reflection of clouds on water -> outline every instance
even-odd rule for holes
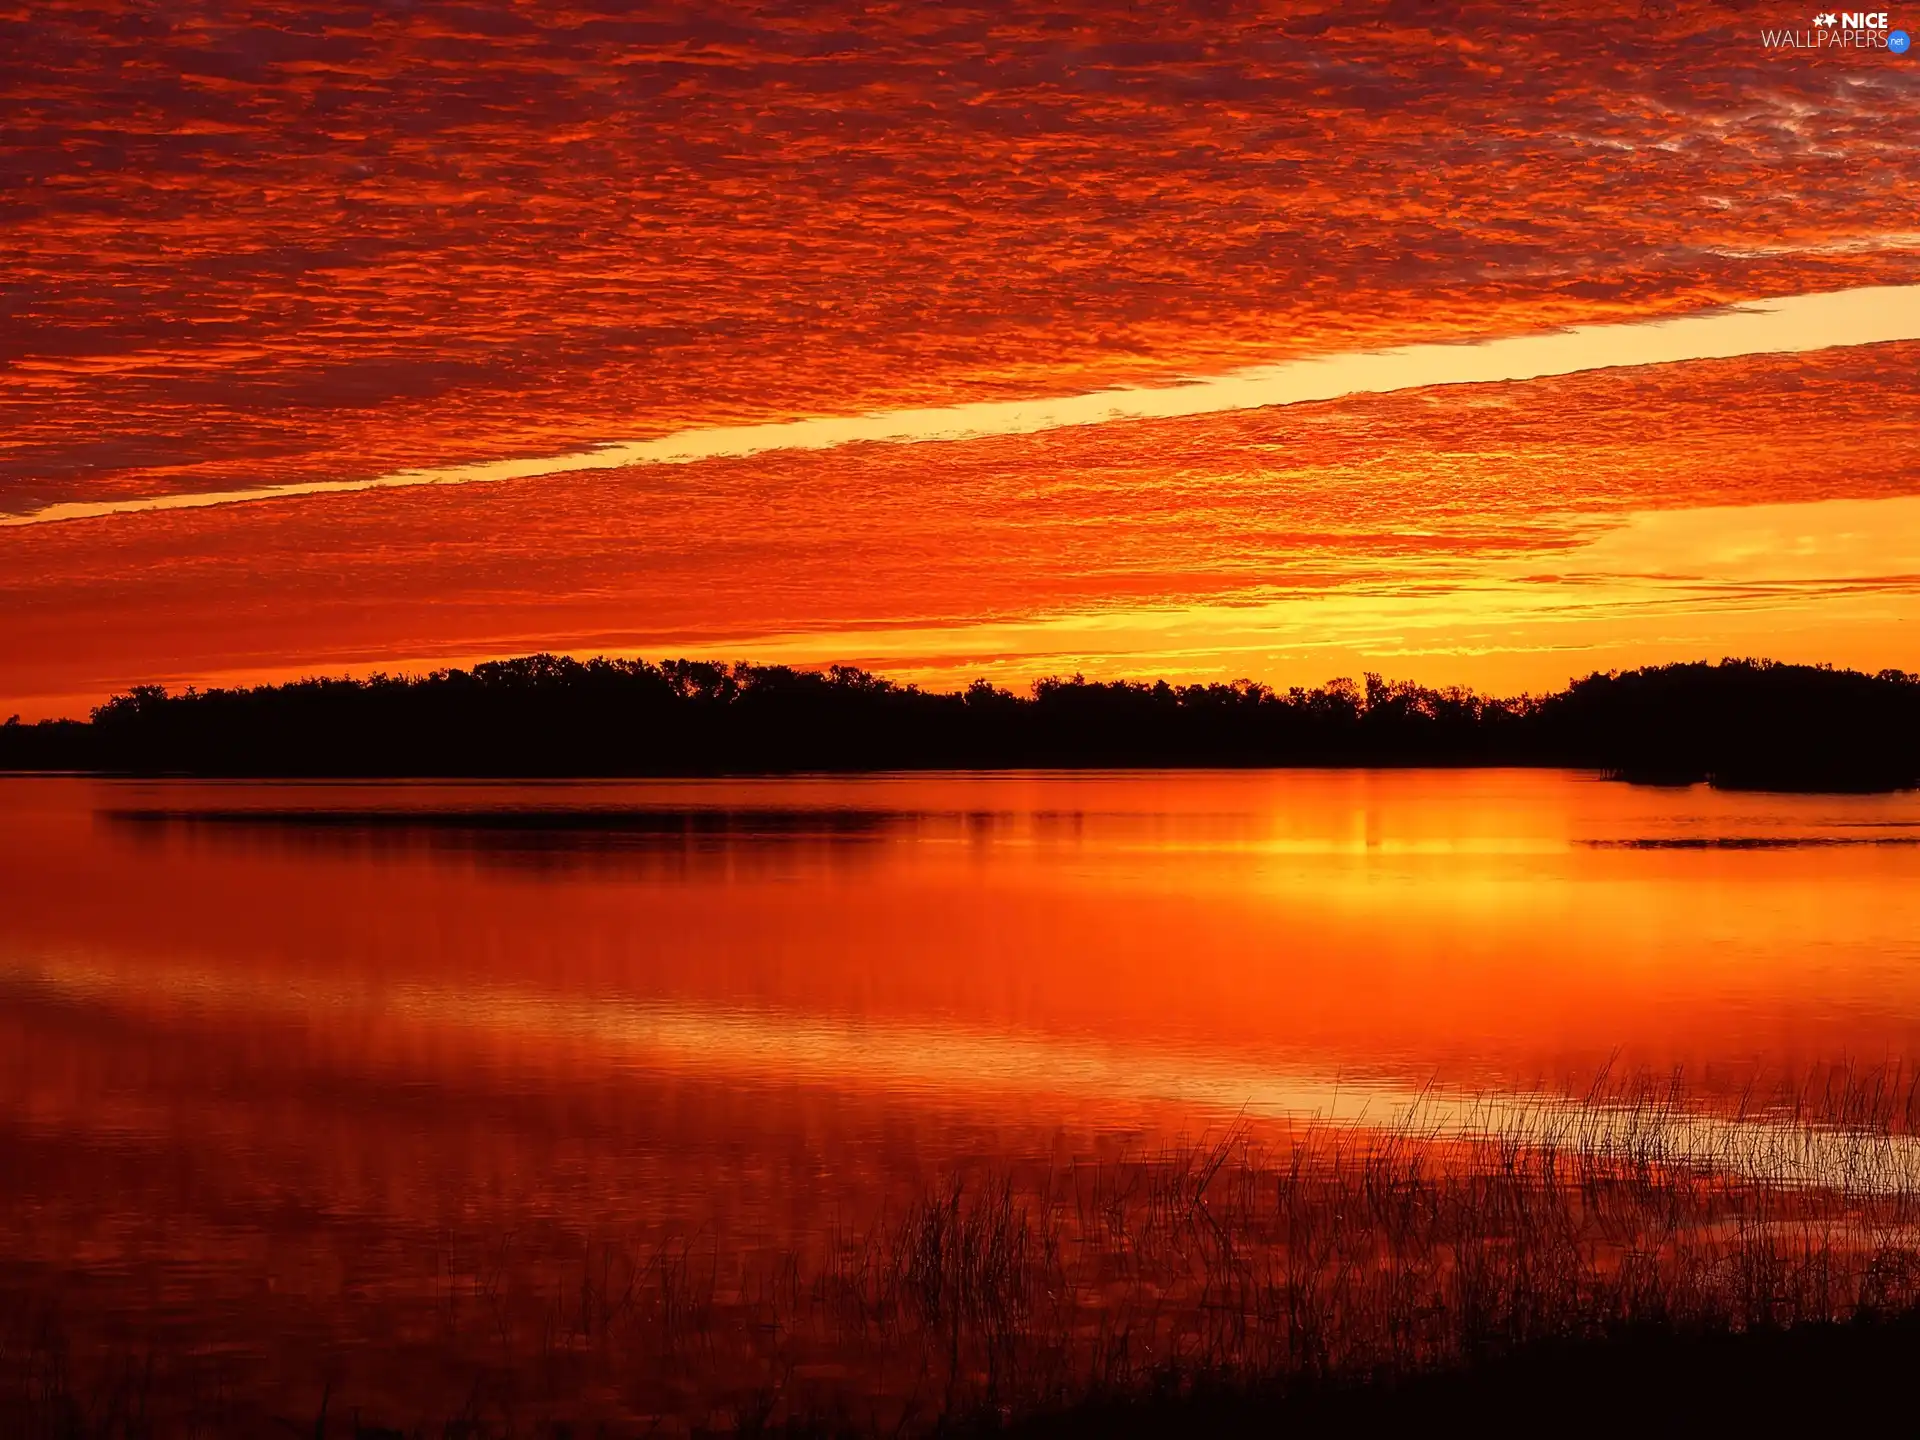
[[[213,991],[279,991],[283,1018],[353,1073],[374,1030],[401,1049],[421,1029],[446,1056],[512,1054],[532,1087],[569,1091],[637,1066],[671,1067],[724,1091],[731,1076],[813,1075],[834,1094],[940,1094],[943,1110],[966,1106],[968,1074],[1027,1075],[1028,1105],[1089,1074],[1074,1103],[1178,1104],[1188,1078],[1224,1075],[1220,1104],[1239,1105],[1251,1080],[1335,1074],[1500,1085],[1588,1072],[1617,1045],[1637,1064],[1732,1065],[1906,1052],[1916,1009],[1914,846],[1587,845],[1599,841],[1913,837],[1916,799],[1655,790],[1554,771],[1222,771],[1133,774],[965,774],[523,784],[8,780],[0,860],[10,882],[0,945],[12,958],[79,957],[119,974],[124,1006],[189,962]],[[899,1073],[834,1076],[868,1041]],[[458,1090],[466,1067],[450,1059],[426,1079]],[[1172,1075],[1136,1093],[1121,1068]],[[781,1034],[800,1052],[753,1057]],[[332,996],[309,1015],[289,996]]]
[[[767,850],[820,850],[840,864],[855,859],[860,843],[878,841],[928,818],[909,812],[839,808],[592,808],[332,809],[251,807],[227,809],[107,809],[96,812],[110,829],[139,844],[169,839],[246,848],[270,847],[373,856],[411,852],[475,858],[483,862],[529,868],[627,865],[650,869],[773,861]]]
[[[1859,846],[1920,846],[1920,837],[1900,835],[1872,836],[1827,835],[1823,836],[1677,836],[1606,839],[1579,839],[1573,843],[1597,849],[1660,850],[1745,850],[1814,849]]]
[[[1908,1193],[1920,1184],[1920,1136],[1820,1123],[1741,1105],[1735,1116],[1709,1094],[1689,1098],[1672,1075],[1663,1089],[1577,1083],[1573,1090],[1468,1090],[1217,1059],[1209,1053],[891,1021],[597,997],[589,1001],[508,986],[381,985],[377,997],[357,987],[304,982],[297,992],[248,975],[178,965],[138,974],[77,959],[49,959],[0,966],[0,984],[23,997],[82,1006],[140,1007],[183,1002],[199,1014],[267,1017],[378,1009],[440,1031],[511,1031],[517,1038],[587,1047],[614,1073],[656,1073],[750,1087],[808,1082],[942,1107],[978,1105],[986,1096],[1186,1114],[1202,1126],[1254,1119],[1283,1127],[1351,1127],[1357,1135],[1409,1136],[1428,1141],[1487,1138],[1575,1153],[1704,1166],[1729,1175],[1787,1185],[1843,1184],[1868,1193]]]
[[[459,834],[517,834],[559,839],[592,835],[671,838],[710,835],[730,839],[752,840],[796,836],[868,835],[913,821],[913,813],[841,808],[822,809],[782,808],[746,811],[715,807],[679,809],[645,808],[383,809],[346,810],[250,807],[231,809],[118,809],[99,812],[108,820],[121,823],[197,826],[235,826],[321,830],[449,832]]]

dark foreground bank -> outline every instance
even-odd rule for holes
[[[1044,680],[1024,697],[978,682],[963,692],[933,693],[841,666],[819,672],[698,662],[582,661],[542,655],[419,676],[307,680],[276,686],[177,694],[141,686],[96,709],[90,720],[0,725],[0,768],[305,776],[606,776],[910,769],[1352,765],[1545,765],[1603,769],[1634,780],[1793,790],[1886,790],[1920,783],[1920,676],[1729,660],[1593,675],[1552,696],[1500,699],[1368,678],[1282,692],[1253,682],[1220,685]]]
[[[1920,1316],[1909,1314],[1743,1332],[1685,1333],[1650,1324],[1606,1338],[1535,1343],[1511,1355],[1408,1378],[1328,1381],[1273,1389],[1207,1383],[1156,1397],[1083,1402],[1071,1408],[1021,1418],[994,1412],[970,1421],[950,1421],[935,1432],[975,1440],[1162,1440],[1166,1437],[1331,1437],[1409,1435],[1668,1437],[1912,1433],[1919,1423],[1911,1376],[1920,1357]],[[143,1417],[138,1399],[117,1394],[36,1404],[0,1396],[0,1425],[24,1440],[146,1440],[176,1434],[224,1439],[287,1434],[337,1440],[497,1440],[519,1433],[537,1440],[570,1440],[580,1432],[570,1425],[507,1425],[469,1414],[422,1426],[395,1426],[324,1396],[312,1414],[227,1427],[202,1422],[180,1429]],[[780,1435],[788,1440],[870,1440],[886,1431],[846,1418],[692,1428],[692,1435]],[[596,1429],[601,1436],[649,1432]]]
[[[1676,1080],[1600,1081],[1577,1103],[1545,1096],[1489,1133],[1446,1139],[1418,1115],[1391,1129],[1315,1124],[1268,1150],[1244,1129],[1062,1168],[1054,1161],[933,1179],[916,1200],[799,1250],[757,1245],[723,1260],[720,1242],[550,1239],[448,1235],[427,1288],[410,1288],[405,1261],[336,1312],[319,1292],[265,1282],[244,1315],[163,1305],[132,1316],[107,1308],[55,1258],[0,1274],[0,1435],[75,1440],[275,1435],[460,1437],[704,1434],[881,1437],[1595,1433],[1849,1433],[1878,1413],[1911,1430],[1910,1362],[1920,1353],[1920,1169],[1912,1162],[1920,1093],[1904,1070],[1844,1068],[1745,1094],[1740,1122],[1703,1115]],[[292,1346],[256,1346],[244,1333],[300,1337]]]
[[[992,1431],[1029,1440],[1130,1440],[1169,1436],[1524,1435],[1808,1435],[1881,1429],[1908,1434],[1920,1424],[1911,1378],[1920,1359],[1920,1316],[1909,1315],[1737,1333],[1680,1333],[1649,1325],[1605,1339],[1540,1343],[1507,1357],[1395,1382],[1326,1384],[1283,1391],[1207,1388],[1148,1400],[1087,1404]]]

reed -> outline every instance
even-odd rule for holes
[[[1897,1072],[1839,1069],[1788,1088],[1709,1107],[1673,1078],[1604,1079],[1583,1097],[1434,1096],[1388,1125],[1235,1126],[1114,1162],[976,1169],[940,1177],[903,1210],[798,1249],[741,1253],[705,1237],[584,1245],[567,1273],[515,1259],[511,1239],[469,1257],[436,1304],[437,1334],[400,1380],[315,1382],[297,1423],[303,1435],[375,1434],[354,1406],[406,1434],[521,1435],[607,1425],[610,1433],[756,1432],[914,1434],[999,1424],[1082,1405],[1227,1386],[1270,1393],[1359,1376],[1375,1381],[1488,1363],[1542,1344],[1577,1344],[1625,1331],[1688,1334],[1763,1330],[1920,1312],[1920,1144],[1912,1079]],[[179,1356],[141,1356],[73,1343],[52,1313],[15,1308],[0,1351],[0,1429],[46,1439],[245,1433],[288,1412],[246,1392],[246,1375],[214,1383]]]

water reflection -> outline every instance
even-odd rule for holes
[[[1387,1121],[1433,1099],[1429,1085],[1550,1096],[1605,1066],[1688,1070],[1704,1103],[1832,1061],[1899,1062],[1920,1051],[1920,798],[1766,796],[1642,790],[1559,773],[920,777],[604,785],[270,785],[0,779],[0,1263],[9,1284],[88,1295],[92,1313],[235,1348],[272,1334],[286,1367],[422,1323],[450,1254],[520,1236],[534,1292],[602,1236],[649,1248],[692,1241],[734,1258],[822,1238],[897,1208],[947,1168],[1111,1160],[1185,1132],[1308,1114]]]
[[[5,962],[13,974],[79,961],[116,977],[125,1003],[151,1006],[184,966],[198,995],[305,995],[326,984],[353,994],[367,1023],[401,1023],[390,1002],[401,987],[462,997],[462,1044],[488,1048],[518,1034],[525,1011],[491,997],[748,1012],[788,1028],[816,1018],[1109,1047],[1122,1063],[1221,1061],[1345,1076],[1517,1084],[1566,1078],[1621,1052],[1635,1064],[1725,1067],[1905,1053],[1919,1005],[1914,797],[1778,797],[1639,790],[1572,776],[1479,772],[681,782],[628,786],[226,785],[7,782]],[[563,1065],[540,1066],[556,1084],[580,1079]]]

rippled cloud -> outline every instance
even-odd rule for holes
[[[1771,5],[1362,0],[1340,5],[657,5],[1,2],[0,513],[518,462],[729,426],[1088,394],[1336,354],[1653,319],[1778,297],[1920,283],[1920,227],[1913,219],[1920,70],[1880,54],[1769,54],[1757,41]],[[1562,571],[1563,557],[1679,510],[1897,500],[1917,490],[1911,343],[1371,396],[925,445],[766,453],[630,472],[344,495],[0,531],[0,666],[13,706],[77,708],[117,685],[607,646],[884,658],[946,676],[977,663],[1006,678],[1068,660],[1110,673],[1176,663],[1195,674],[1251,656],[1304,680],[1335,656],[1241,646],[1224,615],[1309,597],[1409,607],[1358,635],[1350,657],[1438,680],[1475,676],[1446,656],[1527,655],[1500,675],[1552,682],[1593,657],[1732,646],[1745,632],[1721,617],[1753,578],[1728,573],[1662,610],[1589,606],[1571,641],[1488,622],[1474,585],[1532,586],[1575,611],[1603,580]],[[1918,666],[1893,599],[1868,615],[1862,574],[1804,581],[1807,648]],[[996,625],[1080,627],[1084,645],[976,644]],[[1221,626],[1163,646],[1154,619],[1190,609]]]
[[[1757,45],[1758,9],[1697,4],[1504,6],[1391,0],[1317,7],[1238,5],[553,7],[344,4],[54,4],[0,8],[0,80],[8,93],[7,325],[0,327],[0,505],[16,512],[68,500],[353,476],[543,453],[702,425],[1083,390],[1326,352],[1681,310],[1795,291],[1920,280],[1920,246],[1908,204],[1920,87],[1883,58],[1770,56]]]
[[[1099,673],[1258,673],[1297,682],[1368,666],[1439,682],[1554,685],[1598,658],[1622,664],[1677,635],[1695,650],[1768,649],[1778,633],[1725,631],[1722,600],[1747,595],[1754,573],[1712,567],[1692,577],[1653,556],[1637,567],[1596,546],[1649,513],[1731,515],[1743,508],[1909,498],[1920,470],[1920,343],[1577,374],[1502,385],[1448,386],[1209,416],[1127,422],[927,446],[862,446],[653,467],[644,486],[618,471],[571,477],[565,506],[542,479],[385,491],[0,530],[0,663],[21,708],[67,705],[141,679],[200,680],[470,658],[535,649],[628,649],[804,660],[865,659],[944,681],[987,672],[1010,682],[1075,664]],[[1857,566],[1821,577],[1794,571],[1805,609],[1796,656],[1899,664],[1897,612],[1822,611],[1823,596],[1862,593]],[[1254,644],[1225,611],[1316,598],[1396,607],[1392,623],[1343,628],[1339,653]],[[1490,633],[1479,591],[1490,585],[1591,625]],[[1190,623],[1179,645],[1164,644],[1166,618],[1197,606],[1222,628]],[[1911,569],[1882,554],[1885,574],[1911,591]],[[1465,665],[1465,651],[1509,653],[1501,665]],[[1665,607],[1648,621],[1626,599]]]

